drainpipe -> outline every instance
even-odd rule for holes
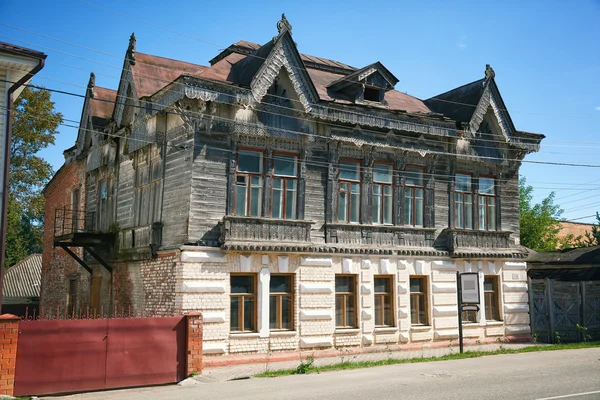
[[[5,151],[3,155],[4,159],[4,173],[2,177],[2,185],[4,185],[1,214],[0,221],[1,225],[0,242],[0,313],[1,315],[2,300],[3,280],[5,268],[6,238],[7,218],[7,209],[9,181],[9,170],[10,166],[12,127],[13,95],[14,91],[21,87],[39,71],[44,67],[45,62],[45,58],[40,58],[38,65],[18,81],[13,84],[7,91],[6,126]]]

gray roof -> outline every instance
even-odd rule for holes
[[[591,247],[573,248],[557,251],[535,253],[530,255],[530,257],[526,260],[529,264],[544,265],[571,265],[594,264],[600,264],[600,246],[589,246]]]
[[[2,293],[4,297],[39,297],[40,293],[42,258],[42,254],[32,254],[27,257],[5,271],[3,287]]]

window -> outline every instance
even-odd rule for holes
[[[407,167],[405,171],[404,206],[404,224],[412,226],[423,226],[423,170],[419,168]]]
[[[261,216],[262,202],[263,170],[263,153],[259,151],[239,150],[238,153],[237,168],[235,186],[235,214],[241,216]]]
[[[473,310],[468,310],[470,311],[462,311],[462,319],[463,323],[476,323],[477,321],[477,312]]]
[[[359,223],[360,207],[360,182],[361,178],[360,163],[355,161],[340,161],[338,203],[338,221],[343,222]]]
[[[410,291],[411,313],[411,323],[414,325],[428,325],[427,298],[427,281],[425,277],[410,277]]]
[[[382,224],[392,224],[393,195],[392,186],[392,165],[388,164],[376,163],[373,169],[373,188],[372,211],[372,217],[373,223]]]
[[[480,177],[479,180],[479,230],[488,230],[492,231],[496,229],[495,199],[494,178]]]
[[[485,311],[486,320],[491,320],[500,321],[499,303],[498,288],[498,276],[485,276],[484,279]]]
[[[270,312],[269,317],[270,330],[293,330],[294,297],[293,292],[293,276],[289,275],[271,275],[270,280],[270,304],[269,308]]]
[[[377,276],[374,278],[375,296],[375,326],[394,326],[393,315],[393,298],[392,294],[393,280],[391,276]]]
[[[472,194],[471,175],[457,174],[455,184],[455,227],[461,229],[472,229]]]
[[[160,220],[160,212],[162,201],[163,161],[159,157],[151,158],[149,154],[150,150],[143,150],[138,152],[136,162],[136,214],[137,226],[144,226]],[[109,196],[113,195],[112,194],[114,183],[109,181]]]
[[[272,218],[297,219],[296,211],[297,193],[297,172],[298,160],[296,156],[291,155],[275,154],[274,156],[272,197],[273,201],[272,208]]]
[[[364,100],[368,101],[379,102],[381,101],[381,90],[377,88],[371,87],[365,87],[364,90],[364,97],[363,95]]]
[[[336,301],[336,328],[349,328],[356,327],[356,277],[353,275],[341,275],[335,277]]]
[[[251,332],[256,331],[256,275],[231,275],[230,279],[231,287],[230,312],[230,330],[233,332]]]

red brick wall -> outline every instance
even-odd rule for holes
[[[74,160],[65,165],[57,173],[44,192],[46,202],[44,226],[42,262],[42,276],[40,306],[41,310],[56,312],[57,307],[64,311],[67,303],[68,285],[68,275],[73,274],[79,274],[78,291],[78,307],[84,308],[89,304],[90,288],[90,274],[62,249],[54,247],[53,243],[54,235],[55,210],[63,207],[72,208],[72,193],[75,188],[80,188],[80,199],[79,210],[85,210],[85,160]],[[71,249],[81,257],[82,250],[75,248]]]
[[[193,374],[200,374],[202,371],[202,349],[203,327],[203,323],[202,314],[194,312],[186,314],[187,326],[187,343],[186,354],[187,358],[186,367],[186,376],[189,376]]]
[[[8,395],[12,397],[14,389],[14,382],[19,325],[20,318],[10,314],[5,314],[0,317],[0,395]]]

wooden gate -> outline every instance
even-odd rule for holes
[[[185,317],[144,318],[20,321],[14,388],[14,396],[49,394],[108,389],[177,382],[185,379],[186,345],[186,324]]]
[[[531,326],[532,332],[540,342],[574,342],[586,340],[600,340],[600,282],[594,281],[580,282],[546,280],[530,280]]]

